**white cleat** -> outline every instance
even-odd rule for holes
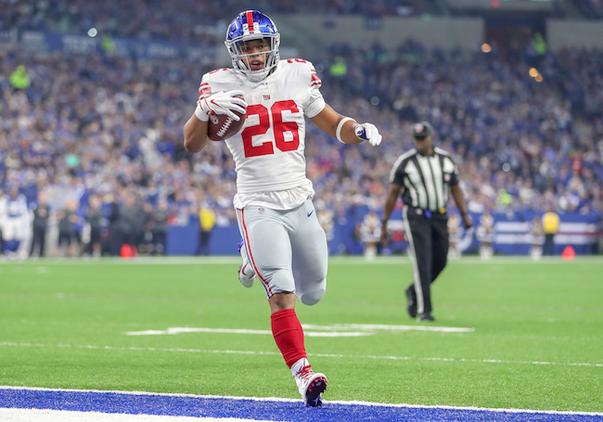
[[[252,287],[256,274],[253,268],[248,259],[245,246],[242,240],[239,246],[239,251],[241,255],[242,260],[242,264],[239,268],[239,278],[240,282],[244,287],[248,288]]]
[[[300,394],[306,405],[310,407],[322,407],[322,393],[327,389],[328,381],[326,375],[313,371],[308,361],[304,358],[294,364],[292,368],[292,372]]]

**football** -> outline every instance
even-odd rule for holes
[[[241,114],[235,111],[233,111],[236,115],[240,117],[240,121],[236,121],[226,115],[222,114],[220,115],[212,113],[210,116],[208,124],[208,137],[213,141],[223,141],[229,138],[238,132],[242,127],[246,119],[246,114]]]

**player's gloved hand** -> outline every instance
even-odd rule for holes
[[[360,139],[364,141],[368,141],[371,146],[377,146],[382,142],[382,137],[378,130],[376,126],[370,123],[362,123],[364,124],[359,124],[354,127],[355,135]]]
[[[207,121],[211,113],[220,115],[222,114],[226,115],[236,121],[241,119],[233,112],[235,111],[244,114],[246,110],[247,104],[243,98],[243,92],[239,90],[232,90],[225,92],[221,91],[204,98],[199,98],[197,110],[196,109],[195,114],[201,121]]]
[[[463,214],[462,217],[464,228],[468,230],[469,229],[473,227],[473,224],[471,216],[468,214]]]

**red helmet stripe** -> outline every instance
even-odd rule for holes
[[[250,32],[254,32],[253,14],[252,11],[247,11],[246,15],[247,23],[248,27]]]

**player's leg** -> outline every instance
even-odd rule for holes
[[[249,264],[258,277],[267,294],[268,298],[277,293],[295,293],[295,287],[291,267],[291,247],[288,233],[282,220],[282,212],[262,207],[249,206],[242,210],[238,210],[238,216],[244,241],[245,252],[249,260]]]
[[[413,274],[415,291],[417,303],[417,312],[420,318],[431,314],[431,298],[430,293],[432,253],[431,231],[429,225],[429,220],[425,218],[422,214],[415,214],[413,209],[409,211],[406,207],[404,210],[404,224],[406,236],[409,242],[409,253],[413,266]]]
[[[240,283],[246,288],[250,288],[253,284],[256,277],[256,274],[251,263],[245,242],[245,235],[244,230],[241,219],[241,210],[236,209],[237,220],[240,233],[241,239],[238,250],[242,260],[238,270],[238,275]]]
[[[291,267],[291,249],[288,231],[286,230],[282,212],[253,206],[238,211],[238,218],[243,237],[249,264],[254,270],[266,291],[271,312],[271,321],[273,337],[289,369],[298,361],[306,357],[303,330],[294,310],[295,300],[295,287]]]
[[[326,291],[328,260],[328,248],[326,235],[318,220],[312,201],[309,200],[294,212],[294,230],[290,233],[293,259],[292,266],[297,295],[302,303],[309,305],[314,305],[320,300]]]
[[[434,219],[432,222],[432,248],[433,252],[432,257],[432,270],[431,283],[435,282],[438,276],[446,266],[449,246],[449,236],[446,219]]]
[[[328,255],[326,236],[318,221],[312,202],[308,200],[303,205],[288,213],[288,219],[292,251],[292,265],[297,295],[305,305],[314,305],[321,299],[325,292],[327,271]],[[323,373],[314,372],[306,356],[291,365],[291,370],[300,393],[308,406],[320,406],[322,402],[322,393],[327,389],[328,379]]]
[[[239,280],[244,287],[248,288],[252,286],[254,281],[256,277],[256,273],[251,264],[247,251],[244,240],[242,239],[239,245],[239,253],[241,257],[241,264],[239,267],[238,272]]]
[[[271,321],[273,336],[278,347],[297,384],[299,391],[308,406],[321,406],[321,394],[326,387],[326,377],[322,374],[314,373],[309,364],[305,347],[303,329],[295,312],[295,285],[291,267],[292,259],[289,232],[284,226],[290,227],[289,218],[291,211],[279,211],[258,207],[247,207],[238,213],[239,221],[249,261],[266,290],[271,311]]]
[[[407,302],[407,312],[411,318],[416,318],[418,311],[417,297],[414,280],[405,290],[405,294]]]

